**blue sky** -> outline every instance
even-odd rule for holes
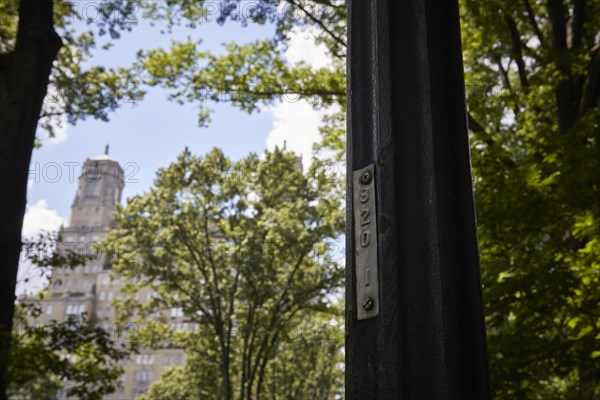
[[[249,115],[225,103],[208,105],[214,111],[208,128],[197,127],[197,106],[192,104],[180,105],[167,100],[167,92],[159,88],[151,88],[143,101],[137,104],[124,104],[105,122],[88,119],[61,131],[56,139],[47,139],[44,131],[38,130],[38,136],[43,139],[43,146],[33,152],[28,188],[28,205],[24,223],[23,236],[30,236],[42,230],[55,230],[62,224],[68,224],[71,203],[75,194],[77,176],[85,159],[103,153],[106,144],[110,144],[110,156],[122,165],[126,174],[125,198],[143,192],[150,186],[158,168],[168,165],[187,145],[193,153],[201,154],[216,146],[222,148],[229,157],[237,160],[251,152],[259,153],[287,141],[288,148],[301,153],[307,159],[313,142],[319,139],[318,126],[323,113],[315,111],[305,102],[290,103],[280,102],[257,113]],[[96,65],[127,66],[133,61],[137,50],[168,46],[171,39],[202,38],[204,48],[216,52],[222,51],[222,44],[233,41],[242,43],[272,36],[273,27],[250,24],[244,28],[240,23],[230,22],[222,26],[211,21],[194,29],[178,28],[171,34],[161,35],[158,28],[142,22],[130,32],[126,33],[108,50],[97,50],[92,63]],[[303,60],[316,67],[327,66],[328,61],[323,49],[315,45],[310,36],[299,31],[294,33],[286,54],[290,63]],[[75,174],[69,174],[69,165],[74,165]],[[31,283],[26,286],[28,291],[34,289]],[[22,267],[21,276],[28,273]]]

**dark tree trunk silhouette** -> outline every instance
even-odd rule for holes
[[[53,0],[21,0],[19,7],[19,23],[15,48],[11,53],[0,55],[0,209],[3,215],[0,225],[0,258],[2,265],[2,274],[0,284],[0,400],[6,400],[7,370],[14,309],[16,279],[21,247],[21,233],[26,204],[26,192],[29,166],[34,145],[35,134],[53,63],[62,43],[60,38],[53,28]]]

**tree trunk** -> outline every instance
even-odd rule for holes
[[[8,358],[14,309],[16,279],[21,247],[21,233],[26,203],[26,192],[29,167],[39,117],[46,92],[53,63],[62,43],[53,26],[53,0],[20,0],[19,24],[15,49],[11,53],[2,55],[0,62],[0,209],[4,216],[0,225],[0,259],[2,263],[2,278],[0,284],[0,400],[6,400]]]
[[[232,387],[230,377],[230,350],[228,347],[221,345],[221,354],[220,367],[222,380],[222,384],[223,400],[232,400]]]

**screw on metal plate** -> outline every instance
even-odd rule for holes
[[[374,300],[370,297],[366,297],[363,301],[362,305],[365,310],[368,311],[372,310],[374,307]]]
[[[370,183],[372,178],[372,175],[370,171],[365,171],[361,176],[361,180],[360,178],[361,183],[365,185]]]

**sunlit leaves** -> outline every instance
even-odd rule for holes
[[[172,375],[191,383],[194,388],[172,388],[169,381],[161,381],[149,392],[152,396],[181,389],[183,398],[226,398],[224,386],[243,399],[251,399],[269,383],[283,385],[274,373],[281,356],[289,360],[301,356],[301,350],[321,360],[322,367],[312,379],[301,381],[300,376],[309,372],[293,371],[299,391],[318,386],[324,393],[337,390],[341,373],[335,359],[341,355],[341,341],[332,339],[330,348],[322,348],[313,342],[310,348],[286,341],[287,332],[309,320],[319,320],[324,325],[340,311],[331,303],[338,296],[343,277],[340,254],[332,255],[326,247],[328,241],[335,241],[343,229],[343,210],[340,204],[339,176],[325,174],[312,165],[304,173],[299,159],[292,153],[277,149],[260,157],[252,155],[235,162],[216,149],[202,157],[196,156],[186,149],[174,163],[158,172],[154,185],[148,193],[131,198],[117,213],[118,228],[109,233],[105,243],[113,252],[114,269],[126,279],[123,299],[116,304],[122,318],[140,324],[136,343],[159,348],[167,343],[185,348],[188,359],[185,368],[167,371],[165,378]],[[181,331],[169,329],[168,321],[157,320],[146,325],[147,315],[175,308],[180,309],[192,329]],[[135,249],[135,257],[120,257],[114,243],[126,243]],[[152,289],[154,293],[150,301],[136,301],[135,293],[143,289]],[[309,361],[302,368],[311,368]]]

